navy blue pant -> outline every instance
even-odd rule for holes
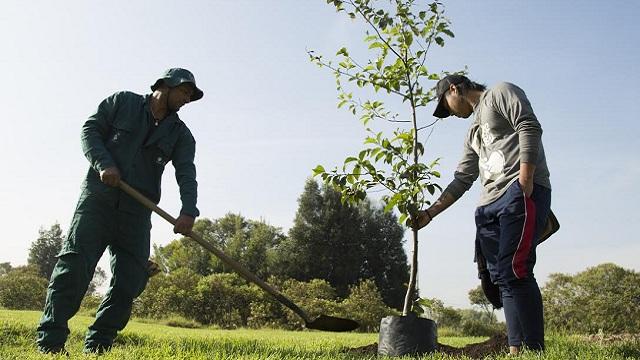
[[[526,345],[529,349],[544,350],[544,327],[542,298],[533,271],[536,260],[536,247],[540,233],[543,229],[549,212],[551,199],[551,189],[536,184],[531,196],[526,198],[517,179],[499,199],[490,204],[476,208],[475,216],[477,231],[476,240],[486,260],[492,282],[500,287],[507,325],[509,346]]]

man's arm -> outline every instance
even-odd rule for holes
[[[191,232],[195,219],[199,215],[199,211],[196,206],[197,202],[197,190],[196,171],[194,162],[195,152],[195,140],[187,128],[185,129],[178,139],[174,151],[172,162],[175,169],[175,177],[180,189],[180,195],[182,203],[182,208],[173,232],[187,235]]]
[[[433,218],[448,208],[460,198],[464,193],[470,189],[473,183],[479,175],[478,156],[472,144],[475,139],[475,130],[472,126],[467,134],[463,150],[463,155],[454,174],[454,179],[443,192],[436,202],[427,209],[419,211],[416,217],[417,228],[419,229],[430,223]]]
[[[101,102],[94,114],[89,117],[82,127],[81,136],[81,143],[84,154],[90,163],[92,168],[99,173],[102,181],[106,184],[112,186],[117,186],[120,178],[120,173],[116,166],[115,162],[105,146],[105,142],[110,133],[110,131],[117,105],[116,102],[117,94],[114,94]]]
[[[417,225],[418,229],[422,228],[430,223],[433,218],[448,208],[454,203],[456,202],[459,197],[455,197],[450,191],[445,190],[436,202],[426,210],[422,210],[418,213],[417,218]]]
[[[524,91],[515,85],[507,83],[503,83],[496,86],[495,96],[493,100],[495,108],[510,122],[519,137],[519,143],[520,165],[519,182],[526,196],[529,197],[533,190],[533,179],[540,147],[542,132],[541,126]]]

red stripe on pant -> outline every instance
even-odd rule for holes
[[[524,195],[525,209],[525,217],[522,235],[516,251],[512,260],[512,267],[515,277],[519,279],[526,277],[528,273],[527,262],[535,234],[536,216],[536,209],[534,201]]]

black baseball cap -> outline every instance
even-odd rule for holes
[[[443,99],[446,92],[450,87],[450,85],[457,85],[463,83],[470,83],[470,81],[466,76],[456,74],[448,75],[439,81],[436,85],[436,93],[438,100],[438,104],[433,114],[436,118],[445,118],[450,116],[451,114],[443,104]]]

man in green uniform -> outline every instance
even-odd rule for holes
[[[196,85],[194,75],[186,69],[174,68],[168,70],[151,86],[152,94],[144,96],[125,91],[116,93],[103,100],[97,110],[84,124],[81,134],[82,149],[90,164],[68,234],[60,253],[49,284],[43,315],[37,331],[37,344],[40,351],[46,353],[65,353],[64,344],[69,333],[67,322],[77,312],[97,264],[105,249],[109,248],[112,277],[108,291],[98,309],[95,322],[90,326],[85,338],[85,352],[102,352],[110,348],[118,331],[123,329],[129,320],[133,301],[145,288],[148,278],[147,263],[150,253],[150,211],[118,188],[119,180],[123,180],[156,203],[160,200],[161,177],[167,163],[172,160],[183,206],[173,232],[188,235],[199,212],[196,207],[197,195],[196,169],[194,164],[195,140],[187,127],[176,114],[183,105],[202,98],[203,93]]]

